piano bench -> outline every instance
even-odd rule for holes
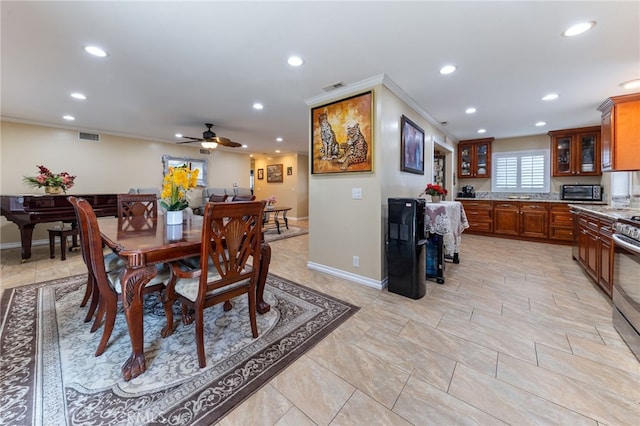
[[[55,258],[55,237],[60,237],[61,255],[61,259],[62,261],[66,260],[66,247],[67,239],[69,236],[73,237],[73,242],[77,241],[78,233],[78,229],[68,228],[53,228],[48,230],[49,234],[50,256],[51,259]]]

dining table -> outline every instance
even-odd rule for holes
[[[132,353],[122,367],[123,378],[127,381],[140,375],[146,370],[144,351],[143,307],[143,288],[157,273],[157,265],[200,255],[203,217],[195,215],[189,217],[180,225],[166,225],[165,215],[159,215],[151,225],[137,229],[123,230],[121,221],[114,217],[98,219],[103,243],[123,260],[124,266],[120,276],[122,287],[122,301],[132,347]],[[259,278],[256,288],[257,313],[264,314],[270,310],[270,305],[264,301],[263,295],[271,257],[271,247],[263,240],[261,250]]]
[[[426,203],[425,216],[425,229],[428,233],[435,234],[442,236],[443,242],[444,256],[450,259],[455,263],[459,263],[459,256],[461,240],[461,234],[469,225],[462,203],[457,201],[439,201],[441,202]]]

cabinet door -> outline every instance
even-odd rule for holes
[[[458,174],[460,178],[465,177],[472,177],[472,167],[473,145],[465,145],[459,144],[459,172]]]
[[[572,140],[572,136],[559,136],[552,139],[554,141],[552,149],[553,159],[553,176],[569,176],[573,174],[572,161],[573,163]]]
[[[598,249],[598,243],[599,237],[597,233],[587,229],[586,236],[587,234],[587,256],[586,269],[589,275],[597,282],[598,280],[598,266],[599,262]]]
[[[519,234],[519,210],[516,203],[496,203],[494,206],[494,233],[498,234],[517,235]]]
[[[602,138],[601,143],[601,169],[604,171],[612,171],[612,136],[613,138],[612,130],[612,116],[610,110],[602,114],[601,121],[601,134]]]
[[[521,206],[521,215],[520,234],[523,236],[541,238],[547,238],[548,234],[548,214],[545,206],[541,204],[527,204]]]
[[[578,259],[584,268],[587,268],[588,246],[589,248],[588,237],[588,232],[586,227],[581,224],[578,227]]]
[[[476,162],[475,177],[481,178],[485,178],[490,177],[490,145],[487,143],[478,143],[475,147],[475,158]]]
[[[601,175],[599,149],[599,133],[588,133],[586,134],[578,134],[575,139],[577,151],[575,157],[575,166],[576,174],[579,175],[588,176]]]
[[[600,234],[600,236],[598,249],[600,257],[599,258],[599,275],[598,283],[605,293],[611,297],[613,284],[612,280],[613,268],[613,258],[614,254],[612,246],[612,241],[608,236]]]

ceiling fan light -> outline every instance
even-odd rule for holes
[[[206,142],[201,142],[201,146],[204,148],[209,149],[214,149],[219,145],[215,142],[208,142],[204,141]]]

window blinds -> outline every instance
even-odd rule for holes
[[[492,174],[492,192],[531,192],[535,193],[544,192],[549,192],[549,184],[550,180],[549,171],[549,154],[547,150],[539,150],[535,151],[521,151],[497,153],[493,153],[493,160],[494,170]]]

